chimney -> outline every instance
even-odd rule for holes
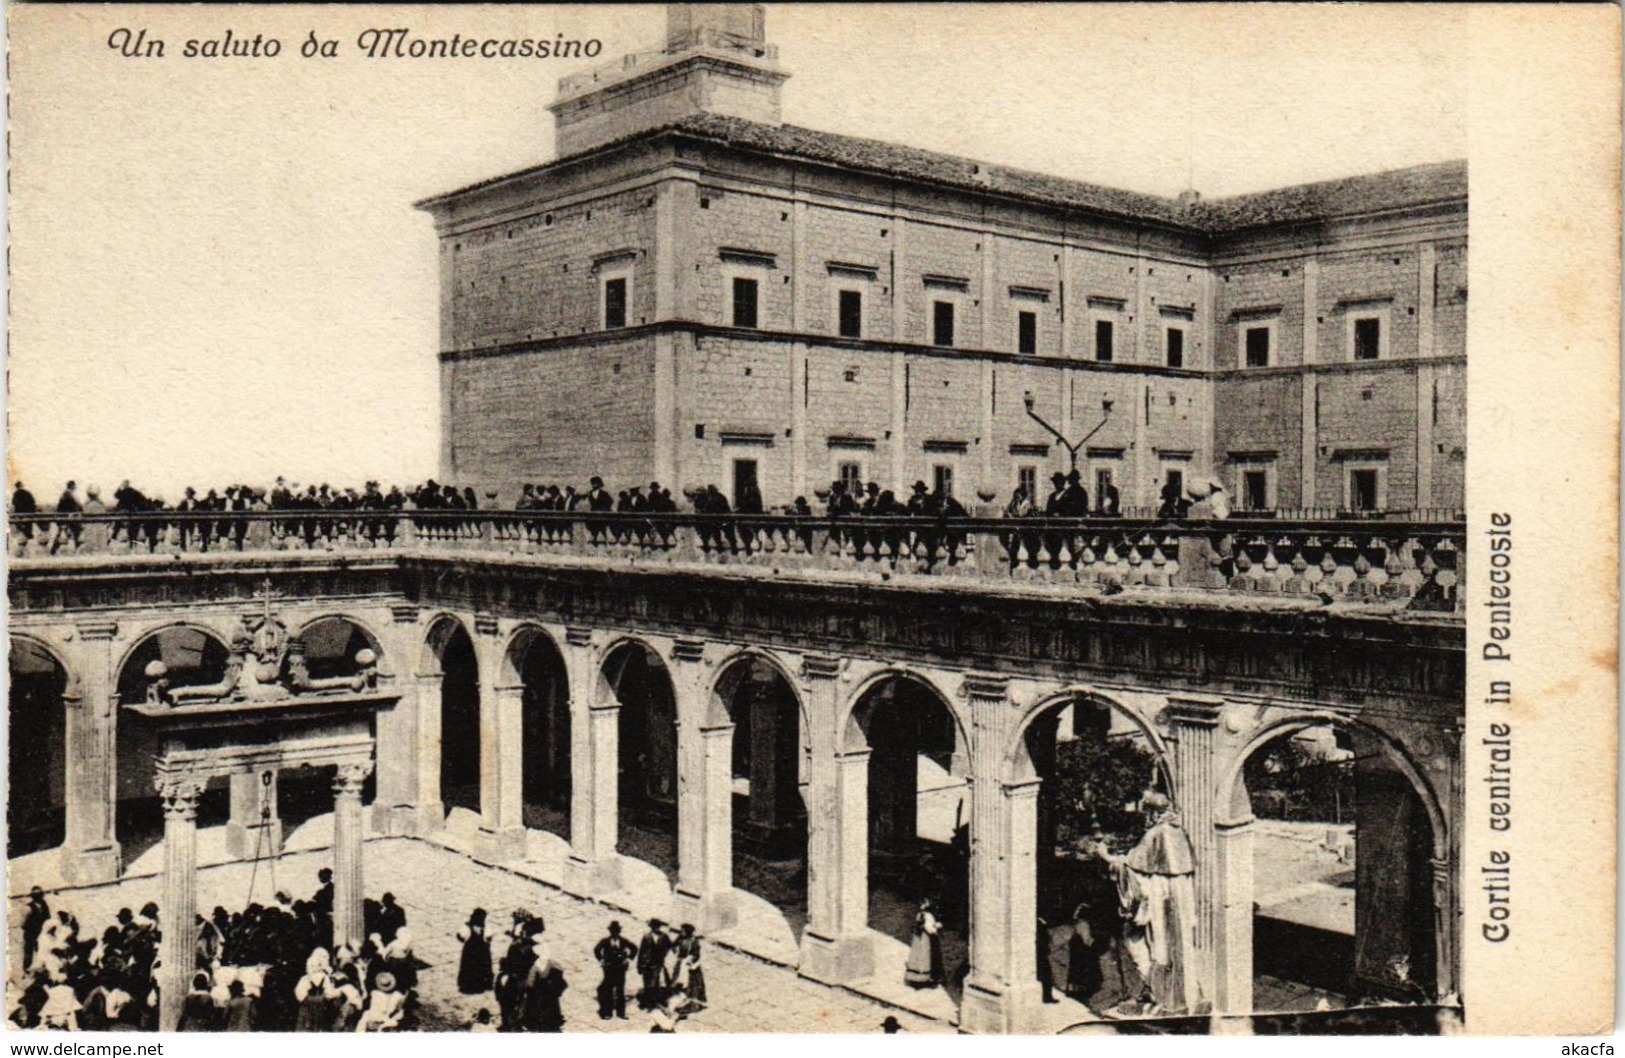
[[[566,157],[700,114],[718,114],[774,125],[781,124],[780,88],[789,75],[778,68],[776,47],[766,42],[764,7],[759,4],[668,4],[665,45],[661,50],[628,55],[605,66],[559,79],[557,100],[549,107],[555,118],[555,156]]]

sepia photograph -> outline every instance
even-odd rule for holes
[[[1468,711],[1513,706],[1510,553],[1513,521],[1468,512],[1470,229],[1473,6],[791,5],[677,3],[618,7],[10,6],[7,1027],[66,1031],[1457,1035],[1476,1023],[1466,951],[1517,936],[1509,845],[1468,856],[1468,835],[1528,809],[1510,722],[1474,726]],[[1498,593],[1469,600],[1468,575],[1495,569]]]

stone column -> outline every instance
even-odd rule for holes
[[[362,793],[364,781],[373,768],[370,762],[339,765],[333,787],[335,799],[333,857],[334,877],[333,928],[335,946],[352,940],[358,943],[365,939],[363,907],[364,891],[362,839]]]
[[[599,701],[597,659],[589,628],[566,628],[564,642],[570,689],[572,794],[571,803],[571,848],[564,884],[565,890],[577,896],[592,897],[619,887],[619,866],[617,852],[619,702],[612,698]]]
[[[1180,695],[1167,698],[1172,729],[1169,740],[1172,758],[1169,762],[1173,783],[1173,798],[1194,853],[1196,911],[1194,937],[1198,965],[1193,968],[1203,1000],[1212,1001],[1216,996],[1214,946],[1217,935],[1220,901],[1215,824],[1216,813],[1215,760],[1218,753],[1218,727],[1224,703],[1222,698],[1205,695]]]
[[[961,1026],[971,1032],[1027,1033],[1035,1030],[1042,1000],[1036,965],[1037,912],[1036,863],[1038,781],[1005,783],[1004,751],[1009,732],[1010,705],[1005,678],[971,673],[964,678],[962,694],[969,699],[973,720],[971,737],[970,966],[961,1007]]]
[[[117,705],[114,699],[111,642],[117,627],[111,620],[78,624],[78,665],[77,694],[72,673],[64,696],[66,781],[65,786],[65,840],[59,857],[63,876],[70,884],[91,884],[115,880],[121,872],[121,855],[114,828]]]
[[[1216,970],[1215,977],[1214,1014],[1227,1016],[1250,1015],[1253,1005],[1253,884],[1252,827],[1255,821],[1250,815],[1234,821],[1219,821],[1215,827],[1215,864],[1217,876],[1218,902],[1215,912],[1214,962]]]
[[[196,823],[198,802],[205,785],[203,781],[162,777],[155,782],[162,800],[165,820],[163,894],[160,906],[161,926],[159,987],[160,991],[159,1025],[160,1031],[175,1031],[194,970],[197,937],[196,862]]]
[[[838,658],[810,655],[804,659],[801,675],[809,688],[810,739],[808,807],[808,922],[803,933],[800,974],[827,983],[845,983],[865,979],[873,974],[873,947],[867,924],[868,886],[867,790],[869,749],[844,749],[837,725],[841,693]]]
[[[238,859],[253,859],[257,856],[277,856],[282,852],[283,830],[277,810],[277,772],[273,770],[230,775],[230,816],[226,831],[227,853]]]
[[[416,739],[417,833],[426,834],[440,830],[445,824],[446,813],[441,797],[441,739],[443,672],[419,674],[415,679],[417,726]]]
[[[718,930],[734,924],[736,914],[732,878],[731,758],[733,723],[710,716],[708,679],[712,669],[703,663],[704,645],[701,641],[679,640],[674,644],[672,674],[678,722],[678,849],[679,867],[675,895],[679,908],[702,930]]]
[[[377,777],[371,824],[374,832],[386,834],[416,834],[419,827],[420,770],[424,755],[420,749],[418,727],[420,720],[419,692],[424,678],[406,676],[418,663],[423,646],[418,607],[408,604],[391,605],[393,622],[384,632],[384,664],[400,677],[380,676],[380,684],[386,679],[402,679],[401,695],[393,708],[382,710],[375,716]],[[439,681],[436,677],[430,688],[438,704]],[[438,774],[436,770],[434,794],[438,802]]]

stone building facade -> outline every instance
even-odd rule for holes
[[[785,80],[758,6],[671,5],[665,48],[560,81],[555,161],[422,201],[438,227],[441,280],[441,476],[515,498],[521,481],[581,482],[597,472],[615,489],[655,478],[678,488],[756,480],[770,507],[847,476],[897,489],[944,480],[960,497],[999,496],[1068,468],[1068,452],[1027,414],[1027,404],[1072,441],[1089,435],[1078,461],[1091,494],[1109,476],[1127,506],[1153,506],[1169,478],[1218,477],[1239,509],[1452,510],[1463,503],[1467,266],[1466,163],[1445,163],[1211,201],[1155,197],[781,123],[778,97]]]

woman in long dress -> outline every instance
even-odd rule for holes
[[[472,913],[466,925],[458,931],[458,938],[463,944],[458,976],[458,988],[461,993],[467,995],[483,994],[491,990],[493,982],[490,939],[486,932],[486,910],[477,907]]]
[[[701,944],[692,924],[683,924],[674,950],[677,957],[677,972],[674,984],[685,991],[688,998],[683,1010],[684,1014],[703,1009],[707,1002],[705,976],[701,961]]]
[[[908,957],[905,967],[905,983],[916,989],[938,987],[944,978],[940,936],[940,923],[932,912],[932,904],[929,898],[921,901],[920,908],[917,914]]]

